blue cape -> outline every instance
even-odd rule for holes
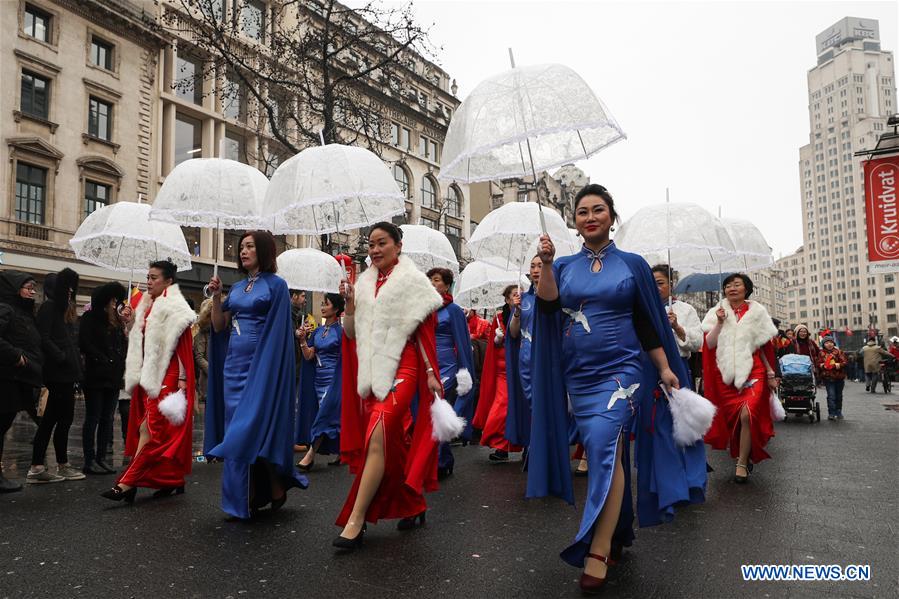
[[[513,339],[511,334],[507,334],[505,339],[508,397],[508,402],[506,422],[506,437],[514,445],[525,447],[530,445],[531,411],[531,398],[527,397],[521,384],[520,358],[521,338]],[[532,342],[531,365],[532,386],[534,367]],[[509,319],[506,323],[506,332],[510,331],[511,313]],[[535,289],[532,284],[527,293],[535,295]],[[532,310],[537,311],[536,301]]]
[[[476,374],[471,346],[471,339],[465,315],[461,307],[454,303],[449,303],[445,307],[449,315],[452,334],[455,347],[458,370],[467,369],[472,379],[472,389],[464,395],[457,396],[454,404],[454,408],[457,415],[466,419],[467,424],[461,438],[471,439],[472,429],[471,422],[473,418],[475,403]],[[457,381],[453,381],[447,384],[457,385]]]
[[[318,365],[317,360],[302,360],[300,380],[300,391],[298,405],[298,428],[296,438],[297,443],[311,444],[321,435],[327,437],[320,446],[318,452],[324,455],[339,453],[339,443],[338,438],[340,427],[342,391],[342,352],[338,352],[338,356],[334,369],[334,378],[324,397],[318,402],[314,382]],[[342,325],[337,324],[335,329],[338,339],[343,335]]]
[[[672,519],[675,505],[703,501],[706,480],[704,447],[701,442],[685,451],[673,441],[671,415],[666,400],[655,398],[653,392],[658,386],[659,374],[645,351],[642,358],[643,373],[637,396],[638,413],[635,420],[635,460],[637,471],[637,516],[642,527]],[[569,453],[568,405],[561,357],[562,353],[561,313],[547,314],[538,310],[536,314],[533,349],[533,402],[527,490],[527,497],[556,496],[574,504]],[[689,376],[679,352],[650,268],[643,258],[612,246],[608,251],[617,254],[627,265],[634,277],[640,309],[649,319],[664,348],[671,369],[683,384],[688,384]],[[698,470],[701,454],[701,476]]]
[[[208,456],[252,464],[259,458],[265,459],[283,473],[290,475],[293,471],[293,433],[295,418],[295,357],[292,321],[288,288],[285,280],[272,273],[261,273],[271,290],[271,306],[260,335],[247,377],[245,390],[226,430],[224,424],[224,369],[231,329],[211,333],[208,354],[208,388],[205,418],[204,453]]]

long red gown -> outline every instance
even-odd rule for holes
[[[488,345],[483,369],[477,410],[472,425],[482,430],[481,445],[508,452],[521,451],[522,447],[514,446],[506,437],[506,423],[508,408],[508,394],[505,350],[503,346],[497,347],[494,342],[497,327],[505,333],[505,327],[501,321],[501,317],[497,315],[493,320],[487,335]]]
[[[195,379],[191,330],[188,326],[182,333],[164,377],[162,391],[158,397],[151,399],[140,385],[135,386],[132,394],[125,454],[135,457],[117,482],[132,487],[141,487],[161,489],[183,486],[192,466],[192,420],[195,391]],[[178,390],[179,359],[184,366],[187,378],[185,391],[187,402],[185,422],[174,426],[158,409],[159,401]],[[145,419],[151,438],[138,453],[139,429]],[[152,317],[149,310],[146,318]]]
[[[339,526],[346,526],[356,501],[371,436],[379,422],[383,425],[385,458],[384,476],[365,516],[367,522],[375,523],[379,520],[412,517],[428,509],[423,492],[437,491],[437,442],[433,440],[426,367],[416,344],[420,342],[438,379],[436,347],[436,311],[423,321],[404,347],[394,378],[398,383],[383,401],[371,394],[363,400],[356,391],[358,366],[355,343],[344,335],[342,342],[342,385],[343,393],[341,415],[341,459],[356,476],[344,505],[335,523]],[[417,393],[419,397],[419,407],[414,427],[410,409],[411,403]]]
[[[750,459],[754,464],[771,457],[764,449],[768,442],[775,435],[770,409],[771,392],[767,383],[767,371],[761,355],[764,355],[770,366],[774,369],[775,361],[775,352],[771,340],[757,350],[752,354],[753,364],[748,380],[757,380],[752,386],[740,389],[724,383],[716,362],[716,348],[709,348],[704,339],[702,353],[705,396],[718,407],[713,422],[704,439],[713,449],[726,450],[729,446],[731,457],[739,457],[740,414],[744,405],[748,407],[750,421],[751,439]],[[736,318],[741,319],[748,309],[748,303],[735,310]]]

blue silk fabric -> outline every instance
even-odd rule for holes
[[[630,492],[631,459],[627,433],[635,436],[634,460],[637,471],[636,515],[641,527],[671,521],[676,506],[704,501],[706,479],[704,447],[701,442],[686,450],[673,441],[671,415],[666,401],[658,392],[659,374],[637,336],[633,318],[647,317],[664,349],[671,369],[685,386],[690,378],[679,353],[649,266],[640,256],[619,250],[613,244],[604,252],[602,272],[593,273],[590,250],[557,259],[552,267],[559,288],[562,311],[549,314],[537,310],[533,336],[532,367],[533,402],[527,489],[527,497],[554,495],[574,504],[569,452],[569,400],[580,440],[584,444],[589,468],[587,495],[581,524],[574,543],[561,553],[565,562],[582,567],[611,482],[618,440],[623,433],[622,458],[626,480],[621,515],[613,538],[626,546],[632,542],[634,509]],[[630,398],[619,398],[609,407],[611,396],[620,387],[626,388],[635,384],[641,385]]]
[[[300,380],[300,390],[298,406],[298,430],[296,439],[298,443],[309,444],[325,436],[317,452],[325,455],[339,453],[339,441],[342,380],[341,359],[341,340],[344,330],[338,322],[329,327],[319,326],[306,343],[316,351],[312,360],[303,359]]]
[[[231,329],[211,334],[209,349],[209,373],[205,420],[204,453],[209,457],[224,459],[222,486],[222,509],[234,517],[250,518],[249,492],[251,468],[261,459],[272,465],[280,476],[283,487],[308,487],[308,480],[296,471],[293,464],[293,438],[295,418],[295,364],[294,341],[288,289],[285,281],[273,273],[262,273],[248,292],[249,281],[245,279],[235,284],[222,304],[223,311],[231,312]]]

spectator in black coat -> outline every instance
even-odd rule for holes
[[[32,465],[26,477],[26,483],[46,483],[85,479],[85,475],[68,464],[68,434],[74,417],[75,385],[81,378],[81,360],[77,335],[77,316],[75,298],[78,289],[79,277],[75,271],[67,268],[59,272],[45,287],[45,300],[38,310],[37,319],[44,356],[43,381],[48,390],[47,404],[34,441]],[[53,440],[57,464],[57,473],[51,473],[44,464],[51,436]]]
[[[34,314],[35,278],[25,273],[10,270],[0,272],[0,464],[2,464],[3,441],[18,412],[34,409],[36,393],[40,387],[43,357],[40,338]],[[21,490],[22,486],[6,479],[0,469],[0,492],[12,492]]]
[[[115,412],[118,405],[119,390],[123,384],[127,343],[123,324],[119,314],[119,307],[124,305],[127,294],[125,287],[115,281],[97,287],[91,295],[91,309],[82,316],[79,328],[79,344],[85,359],[85,369],[83,385],[85,400],[85,418],[82,433],[84,456],[84,466],[82,470],[85,474],[110,474],[116,472],[106,459],[107,447],[112,438]]]

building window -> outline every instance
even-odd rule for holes
[[[420,217],[420,224],[436,230],[437,230],[437,223],[435,220],[425,217]]]
[[[198,105],[202,105],[203,95],[203,63],[196,59],[182,56],[178,56],[175,78],[173,84],[173,88],[177,96],[184,100]]]
[[[436,200],[437,194],[432,180],[427,176],[422,177],[421,194],[422,206],[429,208],[436,208]]]
[[[226,80],[223,91],[222,98],[222,110],[225,117],[228,118],[243,121],[246,115],[246,91],[242,83],[235,78],[229,76]]]
[[[16,175],[16,219],[23,222],[41,225],[44,224],[45,212],[46,185],[47,169],[32,166],[21,162],[17,162]]]
[[[462,195],[459,189],[453,185],[449,188],[446,200],[446,211],[449,216],[457,217],[461,217]]]
[[[435,162],[439,162],[439,148],[438,143],[424,136],[419,136],[419,155],[422,157]]]
[[[395,164],[393,168],[393,176],[400,190],[407,199],[409,196],[409,178],[407,172],[402,166]]]
[[[41,41],[50,43],[50,35],[51,15],[33,6],[26,4],[24,16],[24,33]]]
[[[395,123],[391,123],[391,144],[397,147],[408,151],[411,150],[411,145],[410,141],[411,133],[410,129],[402,126]]]
[[[457,257],[461,256],[461,229],[462,228],[450,225],[446,225],[445,228],[445,233]]]
[[[101,40],[95,36],[92,36],[91,41],[90,58],[91,64],[107,70],[113,70],[113,63],[112,59],[113,49],[113,45]]]
[[[111,193],[111,186],[98,183],[89,180],[85,182],[85,218],[97,209],[109,204]]]
[[[202,126],[200,121],[179,113],[176,115],[175,132],[174,165],[177,165],[186,160],[201,157],[202,147],[201,136]]]
[[[89,104],[88,134],[97,138],[107,141],[111,140],[111,134],[112,128],[111,124],[112,116],[112,105],[94,97],[90,97]]]
[[[49,119],[49,80],[36,74],[23,70],[21,80],[21,98],[20,109],[22,113],[37,117],[43,119]]]
[[[226,133],[224,141],[224,158],[240,162],[247,163],[246,148],[244,137],[238,133],[229,130]]]
[[[241,30],[245,35],[254,40],[264,43],[265,39],[266,21],[266,12],[264,3],[257,0],[242,0],[239,13]]]
[[[226,229],[223,234],[224,247],[223,258],[224,260],[236,263],[239,263],[239,242],[241,237],[244,233],[244,231]]]
[[[199,228],[193,227],[181,227],[191,256],[198,257],[201,255],[201,233]]]

